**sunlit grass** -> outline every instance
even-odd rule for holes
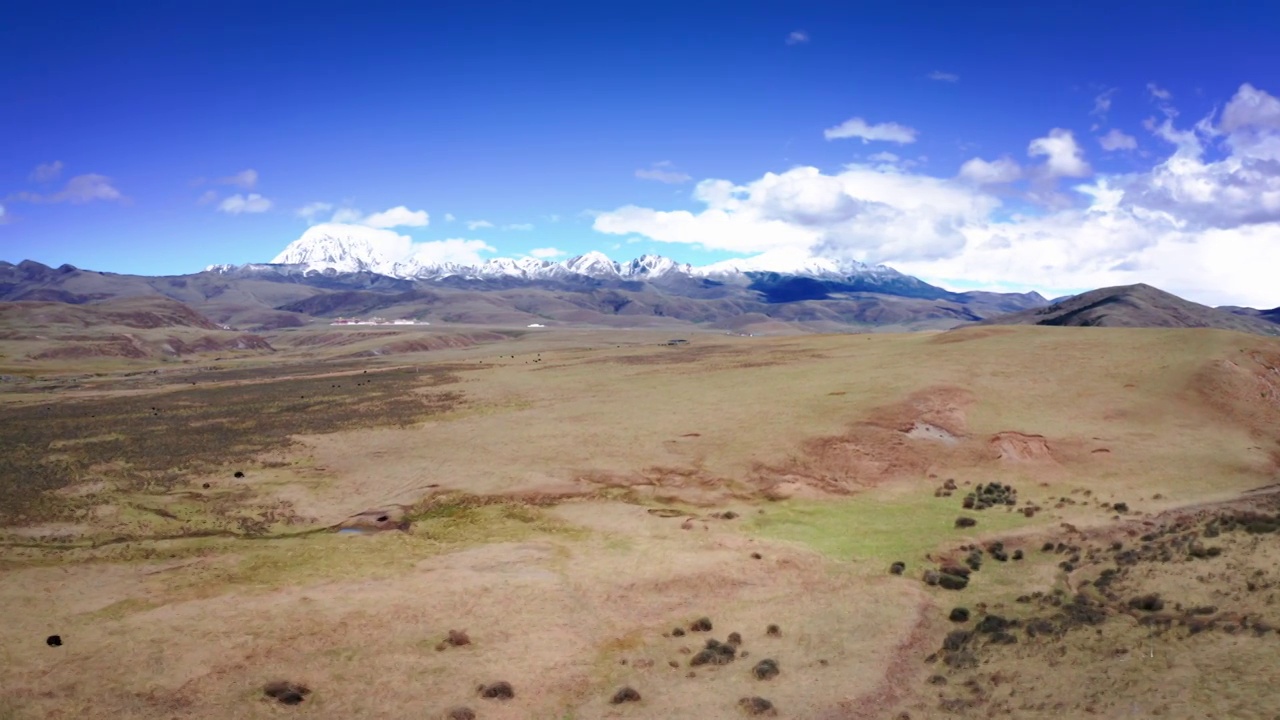
[[[944,543],[952,543],[977,535],[1020,528],[1034,522],[1019,513],[997,508],[977,512],[961,510],[960,503],[961,493],[942,499],[922,491],[909,494],[870,492],[842,501],[784,501],[768,506],[764,515],[753,516],[748,525],[750,531],[764,537],[804,544],[834,559],[885,562],[918,560]],[[961,515],[978,518],[977,528],[955,529],[954,520]]]

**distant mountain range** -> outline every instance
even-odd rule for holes
[[[695,326],[741,333],[841,332],[871,330],[943,329],[974,322],[1048,322],[1085,295],[1050,302],[1037,293],[952,292],[884,266],[816,259],[745,259],[695,267],[651,254],[621,264],[596,251],[558,262],[533,259],[494,259],[475,266],[388,257],[367,239],[334,226],[315,226],[268,263],[211,266],[202,272],[176,276],[153,277],[86,271],[69,265],[53,268],[31,261],[0,263],[0,302],[38,301],[89,305],[119,298],[163,297],[185,304],[217,324],[248,331],[265,331],[354,316],[491,326],[566,325],[629,327]],[[1236,308],[1216,310],[1164,294],[1199,311],[1169,315],[1164,307],[1146,315],[1129,313],[1135,323],[1168,326],[1188,323],[1264,332],[1276,327],[1280,312]],[[1122,324],[1082,312],[1059,324]]]

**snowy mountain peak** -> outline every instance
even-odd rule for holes
[[[601,252],[597,251],[593,251],[570,259],[564,262],[564,267],[571,272],[592,277],[620,277],[619,266]]]
[[[410,239],[359,226],[336,224],[322,224],[311,227],[276,256],[272,263],[242,266],[242,270],[267,270],[284,266],[291,272],[351,273],[368,272],[404,279],[440,279],[450,277],[485,279],[561,280],[574,276],[584,276],[596,279],[654,281],[662,279],[705,278],[719,281],[748,282],[748,273],[774,273],[828,279],[859,277],[875,282],[884,282],[906,277],[885,266],[871,266],[856,261],[816,258],[802,252],[774,252],[695,267],[658,255],[646,254],[624,263],[617,263],[600,251],[592,251],[561,262],[553,262],[530,257],[518,258],[493,258],[476,265],[429,261],[412,256],[413,247]],[[235,270],[235,266],[219,265],[205,269],[212,272],[227,273]]]
[[[342,273],[351,272],[372,272],[390,275],[396,274],[397,265],[405,265],[388,258],[379,244],[368,234],[347,229],[351,226],[323,224],[310,227],[301,237],[291,243],[273,260],[271,264],[306,265],[308,269],[331,270]]]

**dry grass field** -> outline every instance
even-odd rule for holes
[[[0,458],[0,718],[740,718],[1273,718],[1280,670],[1280,538],[1275,491],[1280,484],[1280,340],[1223,331],[979,326],[942,333],[744,337],[692,333],[681,346],[653,330],[337,330],[326,327],[270,333],[271,353],[215,351],[182,359],[35,357],[23,340],[1,341]],[[308,693],[264,695],[273,680],[305,685]],[[638,700],[610,702],[626,686]]]

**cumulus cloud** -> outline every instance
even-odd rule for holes
[[[795,45],[808,43],[810,39],[808,33],[802,30],[795,30],[788,34],[785,41],[787,45]]]
[[[1030,142],[1027,152],[1030,157],[1045,156],[1046,160],[1042,170],[1050,177],[1083,177],[1089,175],[1092,171],[1088,163],[1084,160],[1083,151],[1077,143],[1071,131],[1059,128],[1053,128],[1046,137],[1036,138]]]
[[[457,238],[425,242],[416,242],[410,237],[389,229],[371,227],[367,225],[339,223],[324,223],[310,226],[298,241],[288,247],[274,259],[272,263],[297,262],[301,259],[293,255],[296,245],[315,237],[339,237],[359,248],[361,257],[365,257],[378,272],[390,272],[396,264],[405,263],[437,264],[450,263],[477,265],[485,262],[482,253],[495,252],[494,248],[481,240]]]
[[[859,138],[865,143],[873,141],[893,142],[900,144],[914,143],[918,134],[918,130],[892,122],[888,122],[872,125],[860,117],[854,117],[837,126],[824,130],[824,137],[828,140],[854,138]]]
[[[842,256],[853,254],[876,261],[893,257],[922,257],[948,253],[963,239],[953,231],[966,218],[982,218],[997,201],[944,180],[853,164],[837,175],[827,175],[812,167],[796,168],[780,174],[771,173],[741,187],[726,180],[706,180],[696,186],[693,197],[707,206],[702,212],[665,211],[629,206],[598,215],[593,226],[598,231],[618,235],[639,234],[660,242],[694,244],[707,249],[752,253],[784,251],[821,251]]]
[[[1009,157],[1005,156],[989,162],[975,157],[962,164],[958,176],[962,179],[980,185],[1012,183],[1022,177],[1022,169],[1016,161]]]
[[[927,77],[932,80],[953,83],[958,82],[960,78],[958,74],[935,70],[928,75]]]
[[[486,259],[480,254],[496,252],[494,248],[482,240],[457,238],[417,243],[412,243],[410,258],[420,263],[427,264],[453,263],[472,266],[482,264]]]
[[[29,175],[29,181],[37,183],[46,183],[55,180],[61,175],[64,165],[61,161],[56,160],[52,162],[39,164]]]
[[[1106,134],[1098,139],[1100,146],[1105,150],[1111,152],[1119,150],[1132,150],[1137,148],[1137,142],[1136,138],[1117,129],[1113,128]]]
[[[536,248],[529,251],[529,256],[540,259],[552,259],[566,255],[567,254],[563,251],[553,247],[547,247],[543,248]]]
[[[648,168],[637,169],[634,174],[637,178],[672,184],[678,184],[690,181],[692,177],[686,173],[676,170],[670,161],[655,162]]]
[[[603,233],[748,255],[827,258],[879,262],[944,286],[1037,290],[1053,296],[1086,288],[1146,282],[1204,303],[1274,307],[1280,304],[1280,288],[1273,275],[1280,262],[1280,123],[1277,98],[1261,89],[1243,84],[1214,124],[1209,118],[1184,128],[1168,118],[1150,129],[1168,151],[1144,171],[1098,175],[1063,190],[1066,205],[1026,212],[1004,204],[1012,190],[997,193],[975,180],[1000,160],[970,165],[970,172],[948,180],[885,166],[852,165],[832,174],[804,166],[739,184],[718,178],[696,184],[693,196],[702,206],[694,211],[627,206],[596,214],[594,229]],[[1042,169],[1059,177],[1083,177],[1088,167],[1066,130],[1032,141],[1033,156],[1046,158]]]
[[[247,213],[253,214],[267,212],[272,206],[272,201],[258,193],[250,193],[246,195],[236,194],[225,198],[218,206],[218,210],[227,214],[236,215]]]
[[[70,178],[62,190],[55,193],[44,194],[27,192],[20,192],[14,195],[13,199],[33,203],[61,203],[82,204],[98,201],[125,201],[125,197],[113,184],[111,178],[97,174],[85,174]]]
[[[339,207],[327,202],[312,202],[296,210],[295,214],[312,225],[324,223],[353,224],[382,229],[388,229],[398,227],[426,227],[430,222],[429,214],[424,210],[412,210],[403,205],[390,208],[384,211],[367,214],[357,208],[347,206]]]
[[[1280,100],[1246,82],[1239,89],[1237,93],[1223,110],[1219,126],[1223,132],[1231,133],[1246,129],[1257,128],[1272,130],[1280,130]]]
[[[473,230],[487,228],[493,228],[494,224],[486,220],[480,219],[482,220],[477,220],[467,221],[466,224],[469,230]]]
[[[412,211],[405,206],[401,205],[381,212],[373,213],[363,218],[361,224],[376,228],[411,227],[426,227],[429,223],[429,214],[423,210]]]

